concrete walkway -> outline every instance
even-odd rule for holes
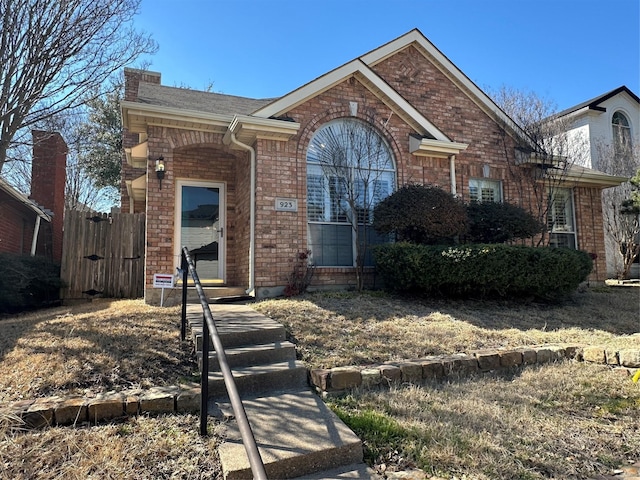
[[[307,370],[295,357],[295,349],[286,339],[286,332],[283,326],[245,305],[231,304],[211,304],[210,308],[231,368],[269,478],[378,478],[363,462],[362,442],[324,403],[310,388],[307,378]],[[252,478],[247,457],[218,371],[215,353],[210,355],[208,360],[202,359],[202,311],[200,305],[188,305],[187,315],[192,338],[198,351],[199,362],[208,361],[213,370],[209,376],[209,403],[211,414],[217,414],[227,421],[226,440],[218,449],[225,479],[237,479]]]

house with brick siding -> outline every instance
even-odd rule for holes
[[[354,285],[355,237],[344,203],[341,179],[323,169],[317,159],[329,145],[344,145],[349,135],[359,138],[371,131],[380,150],[375,161],[356,163],[347,152],[347,170],[358,180],[363,172],[375,172],[374,182],[356,182],[358,195],[378,201],[406,183],[434,184],[466,200],[501,201],[529,205],[531,194],[514,180],[512,165],[533,176],[548,159],[540,155],[532,140],[480,89],[419,31],[414,30],[341,66],[283,96],[269,99],[255,99],[163,86],[160,73],[125,69],[125,96],[122,106],[125,150],[121,194],[123,211],[146,212],[145,300],[156,304],[161,294],[152,288],[154,274],[176,272],[183,244],[195,251],[198,273],[207,285],[237,286],[259,298],[282,294],[297,255],[309,249],[316,267],[312,288],[340,288]],[[566,175],[558,192],[551,234],[552,243],[582,249],[595,254],[594,280],[605,280],[604,245],[600,196],[602,189],[619,183],[619,179],[583,167]],[[366,269],[368,283],[375,281],[373,267]]]
[[[32,131],[33,143],[31,191],[29,197],[18,191],[0,177],[0,252],[12,253],[21,255],[44,256],[60,264],[62,253],[63,219],[64,212],[67,144],[58,132]]]

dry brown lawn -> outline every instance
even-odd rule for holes
[[[0,320],[0,402],[69,393],[90,395],[103,391],[177,384],[193,378],[197,370],[190,342],[180,342],[179,335],[180,328],[179,307],[169,308],[150,307],[140,300],[104,300],[76,306],[55,308]]]
[[[3,426],[2,402],[65,393],[95,394],[100,391],[180,383],[197,377],[191,344],[179,342],[179,309],[146,306],[142,301],[98,301],[82,306],[62,307],[0,320],[0,478],[74,479],[219,478],[220,472],[214,448],[219,436],[203,440],[197,434],[197,419],[192,416],[140,417],[102,426],[58,427],[40,431],[16,431]],[[361,392],[334,403],[335,410],[357,417],[370,411],[388,420],[402,440],[388,441],[382,449],[362,430],[370,462],[380,471],[414,465],[445,478],[494,479],[589,478],[623,463],[640,452],[640,387],[602,367],[568,363],[458,380],[421,388],[413,387],[384,392]],[[284,323],[305,362],[311,367],[377,363],[385,361],[486,348],[561,342],[607,345],[617,349],[640,346],[640,289],[616,289],[599,287],[576,294],[561,304],[426,300],[399,298],[381,294],[329,293],[260,302],[254,308]]]
[[[640,341],[640,288],[598,287],[576,293],[561,303],[519,303],[511,301],[435,300],[410,299],[374,293],[317,293],[295,298],[267,300],[256,304],[255,309],[286,325],[290,337],[297,345],[300,358],[313,368],[330,368],[336,366],[373,364],[396,360],[418,358],[431,355],[467,352],[480,349],[564,342],[583,345],[602,345],[618,349],[639,347]]]
[[[545,365],[496,374],[455,380],[426,387],[407,387],[386,391],[363,392],[331,401],[333,408],[342,415],[363,440],[368,461],[380,472],[417,467],[432,475],[448,479],[453,477],[480,480],[594,479],[600,475],[611,475],[614,470],[640,460],[640,387],[627,378],[612,374],[607,368],[570,362],[555,365]]]
[[[609,473],[629,462],[640,460],[640,386],[602,366],[568,362],[471,377],[420,387],[411,386],[385,391],[358,391],[344,398],[331,400],[331,405],[363,439],[368,462],[380,473],[417,466],[437,478],[496,479],[587,479]],[[579,292],[558,304],[532,303],[524,304],[508,301],[419,300],[368,293],[316,293],[297,298],[268,300],[257,304],[254,308],[285,324],[302,360],[312,367],[358,365],[483,349],[559,342],[586,345],[602,345],[616,349],[640,348],[640,288],[597,287]]]
[[[221,479],[222,475],[216,451],[220,436],[200,437],[197,429],[198,417],[191,415],[176,415],[151,418],[144,416],[130,418],[123,422],[77,428],[65,427],[56,427],[43,430],[16,432],[2,428],[2,415],[0,410],[0,479],[15,480],[122,480],[191,479]]]

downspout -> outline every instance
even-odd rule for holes
[[[455,163],[456,155],[454,154],[449,157],[450,161],[450,170],[451,192],[453,196],[457,195],[456,180],[456,176]]]
[[[237,140],[235,134],[230,130],[229,130],[231,142],[246,151],[250,153],[251,174],[250,175],[250,234],[249,257],[249,286],[246,292],[247,294],[255,297],[255,213],[255,198],[256,176],[256,157],[254,148]]]
[[[37,214],[36,219],[32,241],[31,251],[30,254],[32,257],[35,256],[39,231],[40,226],[41,222],[41,217]]]

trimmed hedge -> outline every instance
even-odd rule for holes
[[[430,295],[486,297],[499,297],[514,296],[547,299],[559,298],[575,291],[581,282],[585,281],[592,269],[593,262],[589,254],[581,251],[558,248],[517,246],[494,244],[485,244],[450,246],[430,246],[405,243],[384,244],[375,249],[376,270],[388,290]]]
[[[59,291],[62,285],[60,278],[60,267],[44,257],[36,257],[18,255],[6,253],[0,253],[0,313],[11,313],[48,306],[59,302]]]

